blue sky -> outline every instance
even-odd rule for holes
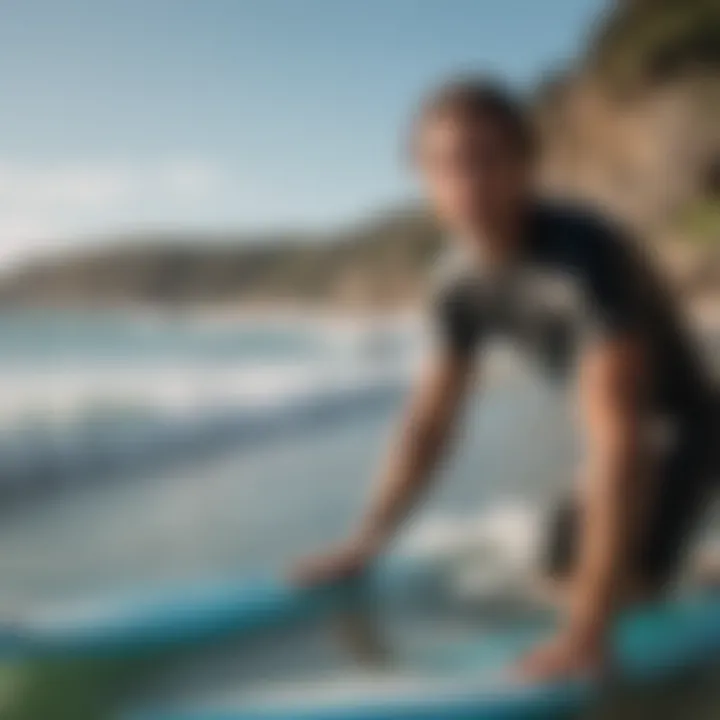
[[[571,57],[604,3],[599,0],[183,0],[4,0],[0,5],[0,261],[103,234],[136,229],[319,227],[350,221],[409,196],[413,188],[400,158],[400,139],[409,111],[420,92],[445,74],[476,69],[492,71],[522,86]]]

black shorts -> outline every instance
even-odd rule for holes
[[[643,534],[638,543],[637,552],[631,566],[634,577],[650,587],[659,588],[671,580],[683,557],[687,541],[712,493],[718,486],[718,447],[720,440],[717,408],[680,425],[672,447],[661,461],[655,479],[657,490],[648,513]],[[545,572],[553,579],[565,579],[572,575],[576,565],[579,530],[582,522],[582,514],[576,501],[567,499],[560,502],[551,517],[545,556]]]

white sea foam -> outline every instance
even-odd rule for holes
[[[334,328],[323,331],[315,327],[309,339],[312,353],[305,347],[294,356],[291,349],[270,353],[244,348],[221,357],[178,353],[177,358],[127,353],[121,356],[95,351],[94,357],[74,357],[70,362],[44,363],[42,357],[33,356],[25,363],[4,363],[0,378],[0,475],[5,486],[52,482],[57,476],[75,476],[92,468],[96,474],[143,456],[171,458],[178,452],[190,452],[195,445],[250,438],[306,426],[322,417],[348,415],[374,403],[391,402],[405,389],[411,374],[415,335],[382,329],[373,333],[365,327],[349,327],[341,334]],[[237,334],[258,332],[256,325],[238,327]]]
[[[514,596],[526,587],[536,564],[542,525],[542,515],[540,511],[518,501],[508,501],[476,513],[462,516],[452,515],[433,515],[417,523],[400,543],[399,552],[405,555],[437,563],[444,568],[454,593],[461,600],[481,600],[504,596]]]

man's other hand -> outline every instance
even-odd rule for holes
[[[292,568],[290,576],[293,582],[303,585],[330,584],[350,579],[361,574],[373,560],[376,554],[375,550],[366,543],[358,542],[347,542],[325,553],[302,560]]]

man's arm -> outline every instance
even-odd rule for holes
[[[423,372],[405,413],[398,438],[393,442],[390,453],[370,501],[369,506],[356,532],[349,541],[333,552],[304,564],[298,569],[297,576],[301,581],[314,582],[332,581],[358,572],[374,557],[395,530],[425,487],[453,429],[469,383],[472,363],[469,355],[456,353],[449,349],[442,349],[432,357]]]
[[[394,443],[374,493],[369,510],[360,527],[358,536],[363,540],[384,542],[393,532],[427,483],[454,427],[467,387],[470,374],[469,358],[443,353],[432,359],[423,373],[403,419],[398,437]]]
[[[641,430],[645,362],[641,343],[629,337],[603,340],[587,352],[581,370],[580,398],[586,431],[587,453],[586,480],[578,572],[571,600],[570,615],[570,632],[590,643],[601,642],[620,595],[626,591],[630,582],[626,561],[633,548],[633,533],[646,486],[641,465]]]
[[[521,664],[522,674],[538,679],[549,678],[597,669],[604,659],[607,634],[614,612],[631,585],[627,560],[633,549],[647,486],[642,472],[641,443],[642,406],[644,394],[644,359],[642,349],[638,343],[626,336],[607,339],[587,351],[581,369],[580,397],[586,432],[587,456],[584,487],[578,569],[571,581],[567,624],[559,635],[530,654]]]

